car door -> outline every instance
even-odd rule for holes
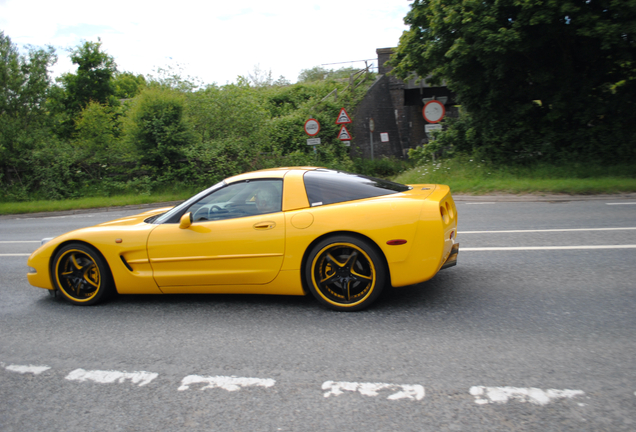
[[[215,191],[194,204],[186,212],[193,214],[192,223],[188,228],[180,228],[179,223],[165,223],[153,230],[148,239],[148,252],[155,280],[164,292],[180,292],[188,289],[177,289],[173,291],[168,287],[266,284],[276,277],[282,265],[284,255],[285,235],[285,217],[282,211],[282,179],[266,179],[237,182]]]

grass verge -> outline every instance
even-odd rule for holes
[[[523,193],[546,194],[604,194],[636,192],[636,167],[632,165],[621,165],[613,167],[592,166],[581,164],[573,164],[565,166],[541,165],[529,167],[493,167],[482,161],[465,157],[457,157],[453,159],[434,162],[426,161],[414,168],[404,172],[392,180],[408,184],[429,183],[450,185],[454,194],[473,194],[506,193],[519,194]],[[0,214],[17,214],[145,204],[182,200],[190,197],[200,189],[196,188],[187,188],[179,191],[165,191],[152,194],[134,194],[106,197],[97,197],[55,201],[0,202]]]
[[[10,202],[0,203],[0,214],[18,214],[44,212],[83,209],[116,206],[137,205],[182,200],[186,199],[193,195],[192,191],[187,191],[182,193],[164,193],[148,195],[126,195],[107,197],[93,197],[59,201],[45,200],[18,202]]]
[[[541,165],[526,167],[494,167],[482,161],[464,157],[434,162],[428,161],[397,176],[394,180],[400,183],[416,184],[421,183],[446,184],[450,186],[453,193],[473,194],[504,193],[519,194],[523,193],[546,194],[606,194],[636,192],[636,167],[630,165],[626,166],[605,167],[574,164],[565,166]]]

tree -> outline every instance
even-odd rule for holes
[[[56,111],[63,115],[60,133],[67,138],[73,134],[75,120],[79,114],[91,101],[110,106],[118,106],[118,100],[115,96],[116,89],[114,79],[117,70],[114,58],[101,50],[102,43],[100,39],[96,42],[86,41],[71,51],[71,61],[78,66],[76,73],[66,73],[56,80],[62,86],[52,93],[52,105]]]
[[[548,157],[555,160],[569,155],[609,162],[614,158],[636,160],[636,124],[632,121],[636,108],[636,0],[415,0],[404,21],[411,27],[401,37],[399,46],[391,62],[397,75],[405,78],[414,72],[431,83],[445,83],[455,92],[467,116],[440,136],[441,142],[452,143],[461,150],[481,150],[493,159]]]
[[[120,73],[116,73],[113,80],[114,92],[114,96],[120,99],[130,99],[139,94],[146,85],[146,79],[142,74],[136,75],[130,72],[122,72]]]
[[[47,117],[45,106],[47,91],[50,85],[48,69],[57,60],[52,47],[42,48],[27,47],[29,52],[25,55],[20,54],[16,45],[12,43],[10,38],[0,31],[0,168],[6,177],[9,167],[16,171],[26,164],[25,159],[31,149],[37,145],[41,140],[45,140],[48,133]]]
[[[298,77],[298,82],[307,82],[320,81],[324,80],[331,71],[320,66],[316,66],[309,69],[302,69]]]
[[[184,155],[185,148],[195,142],[195,135],[185,113],[185,96],[174,90],[157,87],[147,88],[136,98],[125,120],[124,133],[129,144],[137,149],[141,163],[154,170],[160,174],[163,168],[178,166]]]

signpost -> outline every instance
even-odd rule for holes
[[[347,124],[352,122],[344,107],[340,109],[340,111],[335,123],[339,125],[343,124]]]
[[[342,125],[338,134],[338,139],[339,139],[346,142],[345,145],[348,146],[350,145],[349,141],[352,139],[350,134],[346,127]]]
[[[315,119],[311,118],[306,121],[304,125],[304,129],[307,135],[312,136],[314,136],[318,134],[320,130],[320,123]]]
[[[441,131],[443,128],[441,124],[426,124],[425,127],[425,132],[429,140],[432,140],[433,138],[431,134],[431,132],[436,131]]]
[[[304,129],[307,135],[313,137],[319,133],[320,129],[320,123],[315,118],[311,118],[306,121],[304,125]],[[314,154],[315,152],[317,155],[316,146],[320,144],[320,138],[308,138],[307,141],[307,145],[313,145]]]
[[[423,116],[426,121],[430,123],[438,123],[444,118],[445,114],[445,107],[439,100],[433,100],[426,103],[423,108]]]
[[[370,146],[371,160],[375,159],[374,158],[374,154],[373,137],[373,133],[375,129],[375,123],[373,117],[369,119],[370,139]]]

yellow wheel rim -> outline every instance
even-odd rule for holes
[[[79,302],[87,302],[94,298],[99,292],[101,284],[101,276],[99,268],[96,262],[90,255],[83,251],[75,249],[71,249],[63,253],[58,259],[55,266],[56,271],[55,275],[58,287],[68,297],[74,301]]]
[[[334,243],[326,246],[317,253],[311,265],[312,285],[322,298],[329,303],[341,307],[353,307],[365,301],[372,293],[376,284],[376,270],[372,260],[366,252],[358,246],[351,243]]]

